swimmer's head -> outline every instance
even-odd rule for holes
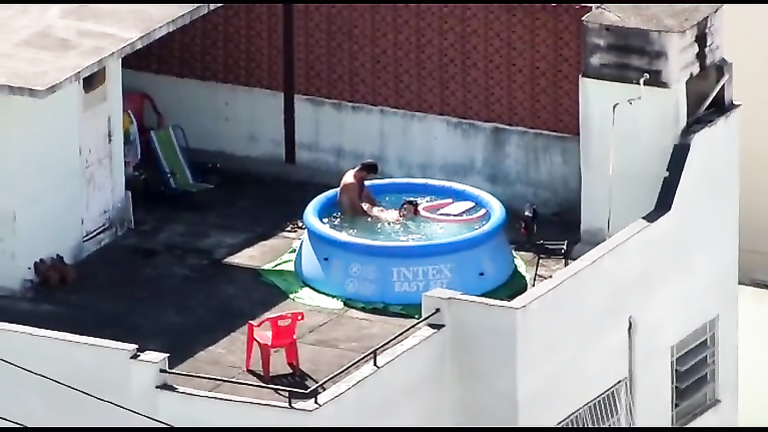
[[[400,217],[405,218],[417,216],[419,215],[418,204],[417,200],[405,200],[401,205],[399,209],[399,213]]]
[[[365,179],[369,178],[378,174],[379,168],[377,162],[372,160],[368,160],[361,162],[356,171]]]

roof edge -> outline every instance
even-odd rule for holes
[[[35,88],[0,84],[0,95],[6,95],[27,97],[39,99],[43,99],[51,95],[69,84],[73,83],[105,66],[108,61],[115,57],[121,58],[153,42],[163,36],[178,29],[224,4],[204,4],[195,7],[171,20],[129,42],[117,50],[81,69],[72,73],[67,77],[56,83],[46,88]]]
[[[651,32],[670,33],[684,33],[697,25],[697,23],[710,17],[721,11],[725,4],[700,4],[694,5],[682,4],[660,5],[647,4],[639,5],[594,4],[582,6],[592,6],[592,11],[585,15],[582,20],[584,24],[606,27],[616,27],[643,30]],[[630,8],[639,9],[645,7],[649,8],[658,7],[664,8],[663,12],[671,13],[670,8],[677,10],[683,13],[695,6],[699,7],[702,13],[697,22],[693,22],[688,25],[683,25],[679,23],[675,26],[665,25],[667,26],[659,25],[648,18],[628,17],[624,14],[623,10]],[[698,15],[694,11],[693,15]]]

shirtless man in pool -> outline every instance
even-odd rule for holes
[[[366,188],[364,182],[368,179],[378,174],[378,164],[372,160],[366,160],[356,167],[347,171],[341,179],[338,195],[338,200],[339,206],[343,214],[349,216],[374,216],[374,209],[377,204],[374,198]]]
[[[406,200],[399,209],[386,209],[378,206],[375,199],[365,187],[364,181],[379,173],[376,161],[368,160],[363,162],[358,166],[346,172],[341,180],[338,197],[339,205],[344,215],[353,216],[369,216],[386,222],[399,223],[410,217],[418,215],[418,203],[413,200]]]

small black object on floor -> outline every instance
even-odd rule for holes
[[[522,217],[520,223],[520,231],[523,240],[522,244],[522,248],[534,254],[536,258],[536,262],[533,279],[531,285],[534,286],[538,276],[540,263],[542,259],[555,259],[562,258],[565,266],[569,265],[570,259],[569,240],[542,240],[538,239],[538,223],[539,215],[535,205],[531,203],[527,203],[524,208]]]

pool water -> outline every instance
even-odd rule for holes
[[[378,219],[356,217],[352,218],[347,218],[337,212],[321,220],[335,230],[350,236],[370,240],[392,242],[424,242],[452,238],[475,231],[487,223],[490,218],[489,214],[477,221],[461,223],[439,223],[420,217],[409,218],[399,223],[384,222]],[[388,194],[375,197],[380,207],[388,209],[399,209],[404,200],[413,199],[420,203],[429,202],[450,198],[446,196],[419,196],[404,194]],[[476,207],[469,212],[480,211]]]

